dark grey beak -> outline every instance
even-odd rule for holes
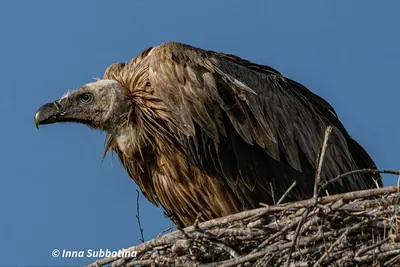
[[[61,106],[56,100],[55,102],[49,103],[44,105],[40,107],[36,113],[34,118],[34,122],[38,130],[40,125],[55,123],[59,121],[61,113]]]

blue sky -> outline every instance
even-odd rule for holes
[[[289,77],[303,84],[332,104],[351,135],[365,147],[380,168],[400,169],[397,153],[400,149],[398,117],[400,93],[398,80],[400,56],[399,15],[400,2],[396,1],[240,1],[42,1],[5,1],[0,1],[0,76],[1,80],[0,111],[2,118],[0,137],[0,256],[0,265],[49,266],[83,265],[96,260],[92,258],[52,258],[52,249],[68,250],[105,249],[115,250],[139,243],[140,235],[136,220],[136,186],[128,177],[116,158],[108,156],[102,164],[104,136],[81,125],[63,124],[44,127],[37,131],[33,122],[34,113],[40,105],[59,98],[65,91],[76,88],[102,75],[107,66],[115,62],[129,60],[146,48],[167,41],[179,41],[207,49],[235,54],[258,63],[270,65]],[[152,206],[140,195],[141,219],[146,240],[172,225],[159,209]],[[385,177],[385,185],[396,183],[396,177]]]

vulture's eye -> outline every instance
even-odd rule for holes
[[[92,94],[88,93],[84,93],[80,95],[79,98],[81,102],[87,104],[91,102],[92,102],[93,97]]]

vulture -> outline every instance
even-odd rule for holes
[[[104,156],[109,151],[116,153],[122,165],[150,202],[163,208],[168,216],[179,226],[183,227],[193,224],[200,214],[200,221],[216,218],[258,207],[260,202],[273,205],[296,180],[296,184],[285,198],[286,202],[310,198],[313,194],[316,170],[326,128],[331,125],[332,129],[320,176],[321,182],[326,182],[340,174],[358,169],[376,168],[374,162],[360,144],[349,135],[331,105],[302,85],[286,77],[271,67],[254,63],[234,55],[205,50],[177,42],[168,42],[145,50],[128,63],[114,63],[106,69],[103,78],[87,84],[65,95],[58,100],[41,106],[36,113],[34,119],[36,126],[60,122],[71,122],[80,123],[107,133]],[[357,174],[331,183],[322,194],[334,194],[383,186],[379,174]]]

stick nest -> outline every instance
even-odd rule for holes
[[[125,258],[111,257],[99,260],[89,266],[102,266],[110,263],[115,266],[242,266],[400,266],[399,201],[397,186],[386,187],[323,197],[272,206],[267,206],[204,222],[170,233],[166,234],[132,247],[126,250],[137,252],[137,258]]]

